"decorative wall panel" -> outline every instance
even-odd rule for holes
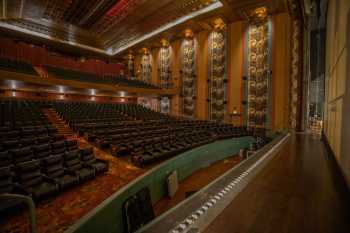
[[[135,76],[134,63],[134,59],[135,58],[132,57],[128,58],[127,63],[127,67],[129,76],[132,80]]]
[[[209,91],[209,119],[217,121],[225,121],[226,103],[226,41],[226,33],[224,29],[220,31],[214,31],[210,34],[209,41],[209,83],[208,87]]]
[[[197,85],[196,78],[196,66],[195,64],[196,52],[195,40],[191,39],[185,39],[182,44],[181,50],[182,62],[181,66],[182,76],[182,94],[183,100],[182,104],[183,108],[183,115],[191,118],[195,118],[196,108],[196,89]]]
[[[171,47],[167,46],[169,47],[164,47],[160,48],[159,52],[159,56],[158,60],[159,64],[159,77],[160,83],[162,88],[170,88],[172,87],[172,83],[171,76],[172,78],[170,66],[171,66],[171,56],[172,52],[171,51]]]
[[[297,123],[300,116],[298,112],[300,104],[300,95],[301,87],[300,83],[301,71],[300,66],[301,68],[301,46],[300,42],[302,37],[301,36],[301,23],[299,19],[295,19],[292,24],[292,28],[293,32],[292,37],[292,55],[291,62],[292,68],[290,94],[291,92],[290,109],[290,125],[293,129],[297,128]]]
[[[268,24],[268,20],[259,24],[251,24],[249,28],[248,55],[248,127],[257,128],[265,128],[267,123],[267,117],[269,110],[269,73],[270,69],[269,60],[269,52],[268,39],[269,35]]]
[[[151,55],[149,54],[143,54],[141,58],[141,80],[148,83],[151,83],[152,73],[152,66]]]

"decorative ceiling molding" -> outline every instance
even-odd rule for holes
[[[0,0],[1,12],[0,11],[2,31],[12,30],[12,35],[21,34],[20,38],[24,38],[28,34],[28,38],[42,42],[41,38],[57,44],[57,50],[62,43],[84,49],[101,54],[105,57],[117,56],[141,43],[148,42],[169,32],[169,38],[174,38],[178,30],[184,30],[185,25],[190,25],[195,32],[197,28],[203,28],[203,21],[219,16],[228,22],[244,19],[241,14],[242,10],[267,4],[272,13],[277,9],[281,9],[281,0],[160,0],[61,0]]]

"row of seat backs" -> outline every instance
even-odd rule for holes
[[[0,167],[0,194],[5,193],[10,193],[15,192],[15,188],[20,189],[28,194],[33,193],[37,189],[39,185],[45,182],[49,179],[53,182],[67,173],[67,169],[72,172],[79,171],[87,163],[90,167],[90,174],[94,176],[95,174],[94,167],[92,167],[96,160],[91,147],[79,150],[71,151],[64,155],[52,155],[46,158],[41,161],[37,160],[30,161],[17,164],[13,169],[9,167]],[[76,184],[79,178],[75,179],[73,175],[73,182]],[[51,189],[57,189],[51,185]],[[41,194],[44,194],[45,190],[42,190]],[[106,167],[108,171],[108,163],[107,163]],[[12,170],[16,172],[14,174]],[[46,190],[48,192],[51,190]]]
[[[0,138],[7,139],[16,139],[25,138],[27,137],[53,135],[57,133],[58,131],[56,128],[52,127],[46,128],[48,127],[38,127],[34,129],[10,130],[6,131],[5,130],[1,131],[0,132]]]
[[[0,167],[4,166],[8,166],[11,164],[16,164],[28,161],[35,159],[40,160],[47,157],[51,155],[56,155],[61,154],[61,155],[69,151],[77,150],[78,148],[77,141],[73,140],[68,141],[58,141],[56,142],[29,146],[8,151],[0,152]]]

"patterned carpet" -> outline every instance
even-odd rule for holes
[[[98,158],[104,159],[109,161],[109,170],[107,173],[98,176],[94,179],[59,194],[51,199],[39,204],[36,209],[37,219],[37,225],[38,233],[59,233],[63,232],[75,222],[110,196],[122,187],[142,174],[147,170],[136,167],[124,159],[115,158],[108,153],[95,148],[94,149],[95,153]],[[29,227],[28,214],[26,210],[23,210],[19,213],[0,219],[0,233],[22,233],[29,232]],[[79,146],[82,148],[87,146],[87,142],[82,139],[79,139]]]

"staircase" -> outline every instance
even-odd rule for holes
[[[71,138],[75,137],[74,133],[70,127],[68,126],[64,120],[62,120],[55,110],[52,108],[47,108],[42,110],[43,112],[54,126],[57,128],[59,134],[61,134],[65,136],[65,138]]]

